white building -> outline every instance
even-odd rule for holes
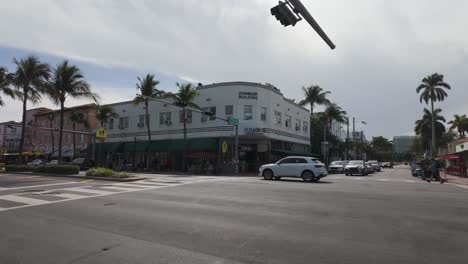
[[[0,148],[4,148],[10,152],[18,152],[21,136],[21,124],[13,121],[8,121],[10,122],[6,122],[0,123]]]
[[[199,95],[194,102],[205,111],[214,113],[218,116],[225,118],[232,117],[239,119],[239,154],[242,169],[248,171],[255,171],[259,164],[271,161],[286,155],[309,153],[309,111],[283,96],[280,90],[272,86],[248,82],[227,82],[208,85],[198,85],[197,90]],[[109,104],[119,116],[105,125],[108,131],[108,140],[102,146],[107,165],[115,166],[124,161],[137,164],[145,160],[147,151],[151,153],[149,159],[154,167],[161,169],[180,169],[183,146],[183,119],[181,109],[173,105],[155,101],[151,102],[149,107],[150,115],[150,128],[153,142],[148,143],[144,104],[135,106],[131,101]],[[218,171],[229,170],[232,166],[235,129],[225,121],[221,120],[192,111],[187,112],[187,133],[190,162],[196,164],[203,162],[213,164]]]

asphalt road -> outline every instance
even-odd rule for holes
[[[366,177],[332,175],[317,183],[305,183],[293,180],[267,181],[254,177],[186,177],[154,176],[145,181],[125,184],[40,177],[0,174],[0,263],[239,263],[464,263],[468,261],[468,189],[450,184],[426,183],[410,176],[407,168],[394,168]]]

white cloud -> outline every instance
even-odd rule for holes
[[[287,97],[300,98],[302,85],[318,84],[333,92],[332,99],[343,105],[349,113],[367,121],[369,133],[390,136],[411,130],[415,119],[420,115],[422,109],[414,90],[422,77],[436,71],[445,73],[448,81],[454,86],[449,98],[443,105],[452,111],[460,111],[453,104],[467,104],[460,98],[467,98],[466,84],[468,37],[465,33],[468,21],[464,13],[468,8],[468,2],[461,0],[436,1],[332,0],[324,1],[302,0],[338,47],[332,52],[303,20],[294,27],[283,28],[269,13],[269,9],[276,1],[257,0],[249,1],[235,1],[223,0],[148,1],[42,0],[18,0],[3,2],[0,11],[0,23],[8,26],[0,28],[0,45],[31,49],[103,65],[118,65],[138,69],[149,69],[204,82],[215,82],[241,80],[272,83],[277,85]]]

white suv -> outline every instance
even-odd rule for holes
[[[296,177],[301,178],[305,181],[309,182],[314,181],[318,181],[322,178],[327,176],[328,173],[324,164],[316,158],[300,156],[291,156],[284,158],[275,163],[262,165],[259,169],[259,175],[264,177],[264,179],[269,180],[276,179],[278,180],[282,177]]]

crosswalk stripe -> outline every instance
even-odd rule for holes
[[[122,186],[123,187],[113,186],[102,186],[101,188],[101,186],[98,188],[103,189],[117,190],[120,191],[135,191],[135,189],[133,188],[125,188]]]
[[[77,199],[86,198],[90,196],[76,195],[78,194],[65,193],[61,193],[59,194],[54,194],[51,196],[63,197],[61,198],[72,199]]]
[[[161,182],[153,182],[147,181],[143,181],[141,182],[133,182],[132,185],[135,184],[133,185],[144,186],[169,186],[174,184],[170,184]]]
[[[376,179],[379,181],[390,181],[387,179]]]
[[[23,203],[29,205],[38,205],[42,204],[49,203],[49,201],[36,199],[13,195],[4,195],[6,196],[1,196],[0,199],[5,200],[13,201],[14,202]]]
[[[140,189],[144,189],[148,187],[149,186],[137,185],[136,186],[135,182],[131,182],[133,183],[119,183],[115,185],[117,186],[121,186],[126,187],[133,188],[137,190]]]
[[[85,188],[79,187],[75,187],[77,188],[68,188],[64,190],[79,191],[77,192],[91,193],[99,195],[103,195],[112,194],[116,192],[107,191],[104,191],[92,189]]]

